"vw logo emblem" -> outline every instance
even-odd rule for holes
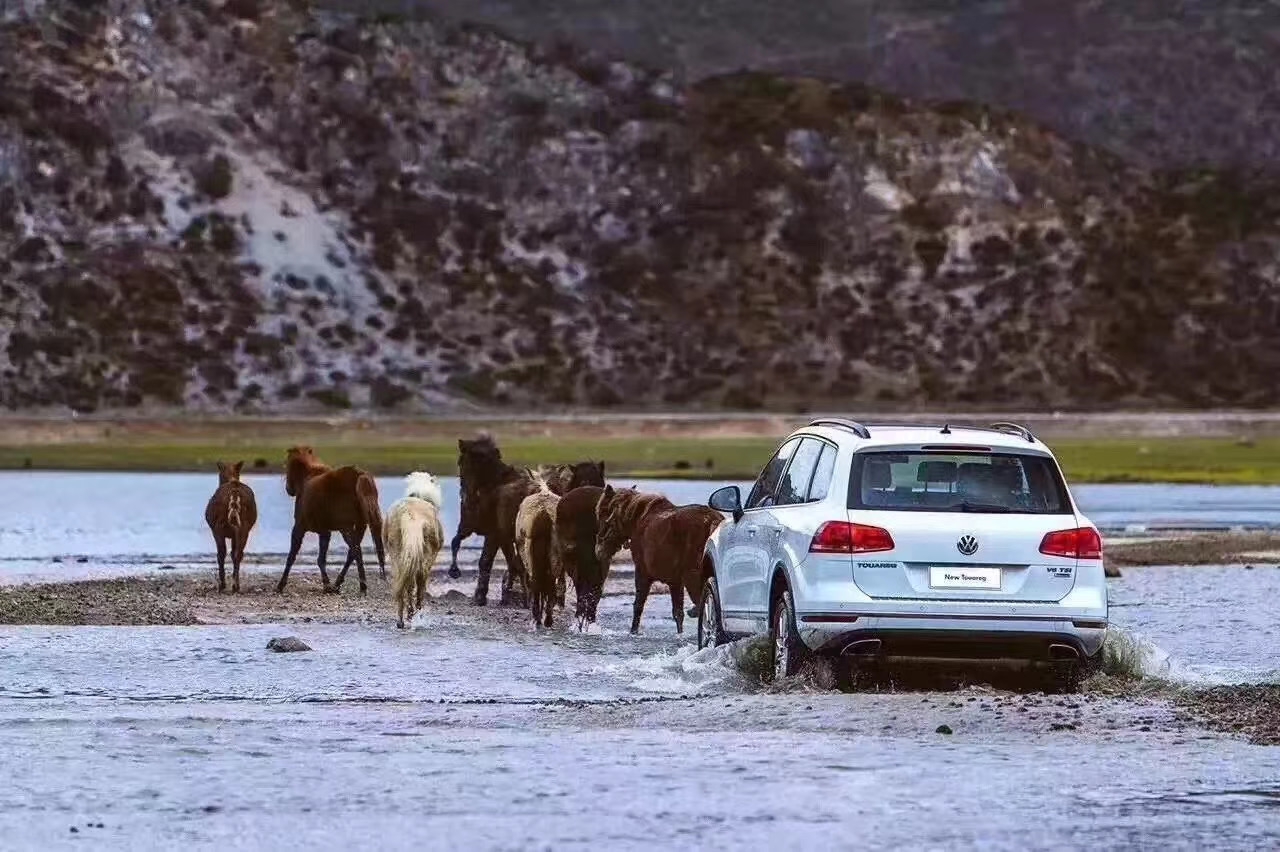
[[[976,538],[971,535],[964,535],[958,540],[956,545],[959,552],[965,555],[972,555],[977,552],[979,546]]]

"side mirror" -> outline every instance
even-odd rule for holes
[[[730,485],[718,489],[711,494],[708,503],[710,507],[719,511],[732,514],[735,522],[739,521],[743,514],[741,502],[741,493],[739,487],[735,485]]]

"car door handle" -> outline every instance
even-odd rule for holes
[[[749,527],[745,530],[749,536],[755,536],[757,532],[757,527]]]

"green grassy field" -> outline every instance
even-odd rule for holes
[[[1071,482],[1169,482],[1219,484],[1280,484],[1280,438],[1265,438],[1248,445],[1227,439],[1177,438],[1050,441]],[[594,438],[577,435],[554,438],[499,438],[505,458],[513,464],[532,464],[599,458],[607,462],[607,473],[615,476],[711,479],[752,479],[777,443],[773,438],[610,437]],[[172,471],[210,471],[218,459],[246,461],[246,470],[279,471],[285,445],[253,440],[158,441],[124,438],[118,441],[0,446],[0,469]],[[321,457],[331,464],[356,464],[378,474],[400,474],[417,469],[445,475],[456,474],[456,438],[411,441],[357,440],[311,442]]]

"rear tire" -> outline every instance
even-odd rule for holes
[[[699,649],[714,646],[721,646],[728,641],[723,629],[717,584],[714,576],[709,576],[703,585],[700,605],[697,612],[697,640]]]
[[[769,635],[773,645],[772,664],[768,670],[766,681],[772,682],[795,675],[809,656],[809,652],[799,637],[791,593],[785,589],[774,603],[771,614]]]

